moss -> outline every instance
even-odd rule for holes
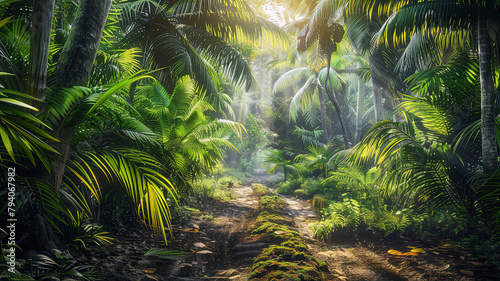
[[[286,201],[278,196],[264,196],[259,199],[259,211],[266,211],[270,213],[278,214],[282,212],[284,208],[286,208],[288,205]]]
[[[267,211],[262,211],[257,218],[253,228],[257,228],[259,227],[266,222],[270,222],[282,225],[292,226],[293,224],[293,220],[289,218],[275,214],[271,214]]]
[[[329,271],[327,263],[323,261],[317,260],[318,264],[319,271],[320,270],[324,272],[328,272]]]
[[[252,183],[251,187],[253,191],[253,194],[259,197],[267,195],[269,195],[273,194],[267,187],[261,184],[257,183]]]
[[[308,251],[308,247],[303,243],[301,239],[297,238],[293,238],[291,239],[286,241],[282,243],[281,242],[281,246],[285,246],[288,247],[293,248],[298,251],[302,251],[303,252]]]
[[[282,246],[273,245],[268,248],[264,249],[260,255],[254,260],[254,263],[258,263],[262,261],[268,261],[273,260],[281,262],[285,261],[290,262],[294,261],[293,260],[293,256],[297,254],[299,252],[293,248]]]
[[[309,280],[313,281],[322,280],[323,276],[317,268],[317,267],[311,264],[304,263],[282,262],[277,261],[273,260],[263,261],[254,264],[252,271],[249,277],[249,280]]]
[[[321,271],[328,271],[326,263],[317,260],[312,256],[308,254],[308,248],[305,244],[299,233],[292,228],[293,224],[293,220],[282,212],[288,205],[286,201],[278,196],[270,195],[267,188],[259,184],[252,185],[254,193],[259,195],[259,209],[260,213],[255,222],[251,236],[246,239],[273,244],[262,251],[260,255],[254,260],[251,273],[248,280],[266,281],[277,280],[310,281],[325,280]]]
[[[299,235],[298,231],[290,230],[287,226],[269,222],[265,222],[259,227],[255,229],[251,232],[251,237],[259,236],[258,241],[266,243],[270,243],[279,244],[290,239],[294,237],[298,237]]]

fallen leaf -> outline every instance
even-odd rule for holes
[[[471,264],[475,266],[482,266],[486,265],[486,264],[478,262],[468,262]]]
[[[196,252],[198,254],[213,254],[214,252],[207,250],[204,250]]]
[[[192,229],[181,229],[179,230],[183,232],[198,233],[199,231],[199,229],[195,228],[190,228]]]
[[[412,252],[417,253],[426,253],[426,251],[420,248],[414,248],[410,251]]]
[[[198,242],[193,244],[195,247],[202,248],[206,248],[207,247],[204,243]]]
[[[158,281],[159,279],[155,276],[148,274],[146,274],[147,277],[154,280]]]
[[[474,272],[469,270],[460,270],[460,274],[461,273],[467,276],[472,277],[474,276]]]
[[[415,251],[413,250],[409,252],[401,253],[403,252],[396,250],[391,250],[393,249],[389,250],[388,249],[388,253],[393,255],[404,256],[418,256],[419,251]]]
[[[408,256],[418,256],[418,253],[414,252],[406,252],[401,255]]]
[[[392,250],[388,250],[388,253],[394,255],[402,255],[402,252],[400,251],[394,250],[390,249]]]

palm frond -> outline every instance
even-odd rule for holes
[[[167,196],[170,196],[177,202],[178,195],[175,188],[171,183],[164,175],[166,172],[162,170],[162,165],[152,156],[144,152],[128,148],[126,149],[116,148],[112,150],[98,150],[87,154],[81,157],[78,165],[71,169],[72,173],[85,182],[87,187],[93,192],[95,198],[99,198],[99,188],[95,179],[91,166],[97,169],[109,179],[114,179],[119,186],[123,187],[127,194],[137,207],[137,211],[139,216],[143,222],[154,230],[162,234],[166,244],[167,240],[165,232],[165,228],[171,229],[171,215]]]

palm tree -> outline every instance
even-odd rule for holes
[[[300,31],[297,37],[298,41],[297,46],[298,51],[303,52],[315,42],[317,41],[320,53],[326,58],[326,72],[323,84],[323,87],[327,95],[334,106],[342,129],[345,147],[347,148],[351,145],[347,131],[346,123],[341,111],[339,103],[333,87],[330,74],[332,54],[337,51],[337,44],[342,41],[344,34],[343,26],[338,22],[339,18],[335,17],[335,13],[331,10],[321,15],[322,20],[318,21],[317,8],[311,16],[310,20],[306,26]]]
[[[299,67],[291,70],[282,75],[275,83],[273,89],[273,93],[281,92],[290,87],[294,84],[298,84],[298,81],[306,80],[304,84],[300,88],[293,97],[289,107],[289,114],[292,120],[296,121],[300,107],[307,108],[311,99],[311,95],[318,93],[321,123],[321,128],[323,132],[323,136],[324,142],[327,142],[329,137],[328,129],[328,125],[326,121],[326,113],[323,95],[323,89],[319,79],[319,73],[308,67]],[[340,83],[336,83],[338,86]]]
[[[490,36],[488,26],[498,25],[498,17],[496,17],[499,7],[499,1],[471,1],[467,2],[461,1],[439,1],[411,2],[405,0],[393,1],[357,0],[351,2],[351,6],[362,10],[370,16],[373,12],[390,16],[380,30],[380,41],[384,41],[388,45],[406,44],[417,34],[430,37],[434,37],[449,45],[463,38],[473,38],[474,34],[478,39],[478,45],[477,52],[480,64],[481,80],[481,96],[482,104],[481,108],[482,132],[482,156],[484,173],[492,173],[498,169],[498,145],[496,140],[495,129],[494,87],[492,76],[491,42],[498,43],[499,39],[498,33],[493,32],[493,36]]]
[[[30,56],[30,69],[28,79],[28,94],[36,98],[43,100],[45,99],[47,78],[47,73],[50,42],[50,36],[52,28],[53,11],[55,0],[44,0],[42,1],[34,1],[31,29]],[[33,105],[37,108],[42,109],[44,103],[34,103]]]
[[[58,62],[57,77],[57,84],[62,87],[87,86],[88,82],[101,39],[102,34],[111,6],[111,0],[102,1],[94,0],[83,0],[80,3],[76,17],[69,36],[62,51]],[[57,159],[57,164],[54,169],[54,175],[53,184],[57,189],[61,184],[64,173],[72,138],[74,133],[75,126],[67,123],[67,127],[61,127],[56,136],[60,141],[60,155]]]
[[[244,1],[236,0],[228,1],[172,1],[144,0],[119,4],[117,8],[121,9],[121,23],[126,33],[121,43],[129,47],[140,47],[144,52],[142,67],[160,70],[156,77],[169,91],[173,90],[176,81],[181,77],[189,75],[195,79],[200,87],[207,90],[209,94],[218,92],[221,74],[237,84],[243,85],[248,89],[255,82],[247,61],[244,57],[233,45],[244,42],[252,41],[273,40],[280,37],[284,38],[284,34],[277,26],[258,17]],[[134,88],[130,94],[133,101]]]
[[[275,173],[277,168],[281,169],[283,171],[284,175],[284,180],[286,183],[288,172],[292,172],[297,171],[297,168],[293,165],[291,160],[287,160],[284,155],[284,151],[282,150],[272,150],[264,160],[264,163],[269,163],[271,166],[267,173]]]
[[[170,172],[179,176],[184,183],[195,178],[203,172],[212,170],[218,162],[222,161],[222,155],[223,149],[236,149],[229,139],[230,135],[234,134],[240,137],[244,127],[239,123],[223,119],[213,119],[205,115],[206,112],[214,110],[203,95],[196,92],[196,85],[195,81],[186,76],[179,80],[171,95],[158,83],[148,86],[142,86],[137,89],[139,94],[134,102],[146,123],[159,137],[159,147],[161,153],[156,153],[157,157],[164,163],[168,163]],[[159,149],[155,147],[151,149]]]
[[[314,170],[321,170],[321,175],[325,180],[328,175],[329,169],[334,168],[330,161],[334,154],[338,152],[340,149],[333,150],[331,147],[331,142],[327,145],[322,145],[318,146],[312,145],[308,147],[309,153],[307,154],[302,154],[295,157],[295,162],[300,162],[304,163],[307,168]]]

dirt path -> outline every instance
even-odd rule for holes
[[[335,280],[405,280],[407,279],[399,275],[397,270],[386,261],[369,250],[363,247],[355,247],[347,245],[339,245],[323,243],[313,238],[313,234],[312,230],[308,228],[308,225],[318,220],[318,215],[307,202],[288,196],[281,196],[288,202],[291,215],[299,228],[299,232],[307,238],[309,248],[312,254],[317,258],[326,262],[332,275]]]
[[[334,280],[407,280],[411,281],[428,280],[448,280],[461,281],[484,280],[499,280],[498,273],[495,269],[479,262],[473,258],[471,254],[457,248],[448,246],[431,246],[407,239],[399,239],[395,241],[373,241],[367,243],[351,245],[347,244],[326,243],[313,238],[313,233],[307,226],[318,219],[318,213],[313,211],[309,203],[289,196],[282,196],[289,204],[290,212],[299,228],[299,232],[308,239],[308,247],[315,257],[327,263]],[[408,249],[408,246],[423,248],[427,252],[418,256],[393,256],[386,252],[390,249]]]
[[[247,241],[249,226],[254,223],[258,200],[252,193],[251,186],[241,186],[233,188],[237,198],[229,202],[217,203],[210,207],[210,213],[205,212],[193,216],[193,220],[188,224],[174,226],[174,239],[166,249],[187,252],[188,256],[178,259],[164,259],[143,255],[152,248],[165,248],[161,238],[143,229],[127,229],[116,238],[115,244],[108,248],[96,247],[80,253],[77,258],[85,264],[96,264],[102,280],[117,281],[158,281],[169,280],[173,281],[200,280],[247,280],[254,259],[268,244]],[[427,254],[416,257],[393,257],[386,252],[391,247],[411,245],[417,246],[413,240],[405,244],[392,245],[374,241],[372,246],[344,245],[323,242],[313,238],[313,234],[308,225],[318,220],[318,215],[306,201],[286,196],[282,196],[289,204],[288,211],[299,231],[304,237],[311,254],[328,264],[329,271],[327,280],[455,280],[463,281],[476,280],[497,280],[494,272],[478,274],[485,268],[483,264],[471,260],[470,254],[442,247],[426,248]],[[207,215],[213,219],[207,220]]]
[[[194,218],[192,225],[199,227],[200,231],[196,233],[182,233],[182,243],[189,244],[195,247],[193,256],[176,264],[166,280],[246,280],[250,272],[250,267],[254,257],[258,255],[258,250],[248,247],[241,243],[251,222],[248,218],[254,213],[258,206],[258,201],[256,197],[252,195],[252,189],[248,186],[240,186],[234,188],[236,198],[228,202],[222,206],[217,206],[211,214],[213,220],[209,222]]]

